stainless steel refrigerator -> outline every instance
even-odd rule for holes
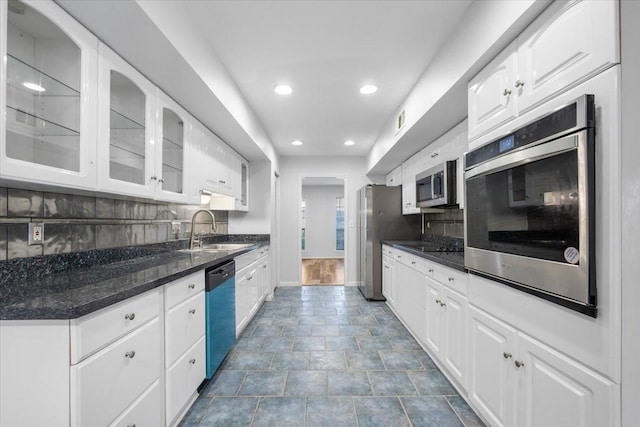
[[[391,187],[380,185],[368,185],[358,190],[358,202],[359,266],[358,286],[364,297],[370,300],[385,300],[382,291],[382,240],[414,240],[419,239],[420,231],[420,215],[402,215],[402,190],[401,186]]]

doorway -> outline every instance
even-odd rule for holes
[[[302,177],[300,189],[301,196],[300,201],[299,241],[300,247],[300,285],[344,285],[346,277],[345,270],[345,255],[346,241],[345,224],[346,212],[345,179],[340,177]]]

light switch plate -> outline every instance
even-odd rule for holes
[[[44,223],[29,223],[28,230],[28,245],[42,245],[44,240]]]

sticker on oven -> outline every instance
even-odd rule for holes
[[[564,253],[564,257],[567,262],[572,264],[576,264],[579,262],[580,254],[578,250],[574,247],[569,247],[565,249]]]

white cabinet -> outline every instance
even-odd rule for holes
[[[555,1],[508,47],[471,80],[468,87],[469,140],[474,139],[496,128],[507,121],[590,78],[619,61],[618,1]]]
[[[95,37],[54,3],[36,1],[10,2],[2,1],[0,5],[0,55],[3,59],[0,67],[0,178],[81,189],[96,189],[96,101],[98,42]],[[20,13],[10,12],[11,8],[17,8]]]
[[[155,133],[157,137],[154,156],[154,172],[151,180],[155,182],[155,199],[168,202],[200,204],[199,189],[195,188],[194,183],[188,170],[196,166],[195,159],[198,153],[193,149],[194,144],[191,123],[194,119],[174,101],[159,89],[157,89],[156,120],[156,129]]]
[[[156,131],[156,88],[141,74],[105,45],[100,42],[99,47],[98,132],[98,189],[102,191],[131,196],[153,198],[157,183],[154,166]]]
[[[614,407],[619,390],[617,385],[593,371],[483,311],[475,307],[470,307],[470,370],[468,393],[471,402],[492,425],[501,426],[523,425],[530,426],[560,426],[617,425],[618,408]]]
[[[395,307],[395,267],[394,250],[390,247],[383,244],[383,253],[382,262],[383,266],[382,285],[382,292],[388,303],[391,307]]]
[[[200,271],[167,284],[164,289],[165,297],[165,323],[164,327],[165,335],[165,401],[166,425],[176,425],[197,395],[197,388],[204,379],[206,374],[205,343],[205,283],[204,272]]]
[[[159,378],[161,367],[161,327],[158,317],[109,346],[75,365],[71,369],[71,426],[102,426],[110,424],[120,414],[125,410],[149,387]],[[156,409],[161,410],[160,401],[156,401]]]
[[[386,176],[386,186],[398,186],[402,185],[402,167],[401,165],[397,167]]]
[[[235,190],[235,210],[240,211],[248,211],[249,207],[249,162],[242,158],[240,158],[240,169],[239,180],[238,185]]]
[[[468,93],[468,110],[469,134],[470,138],[480,135],[496,127],[517,116],[517,108],[516,104],[517,90],[514,85],[516,79],[517,59],[516,49],[517,43],[513,42],[479,73],[474,78],[469,84]]]
[[[267,295],[271,292],[270,285],[270,273],[269,246],[263,246],[255,250],[247,253],[235,258],[236,264],[235,291],[236,301],[236,334],[238,336],[257,312]]]
[[[402,164],[402,211],[403,215],[420,213],[420,208],[417,207],[416,202],[416,186],[415,177],[418,172],[417,168],[419,160],[417,156],[413,156]]]
[[[427,302],[427,293],[426,280],[424,272],[424,261],[420,258],[401,251],[396,251],[396,266],[395,297],[395,303],[396,311],[409,328],[415,335],[419,341],[424,342],[426,338],[427,316],[426,304]]]

